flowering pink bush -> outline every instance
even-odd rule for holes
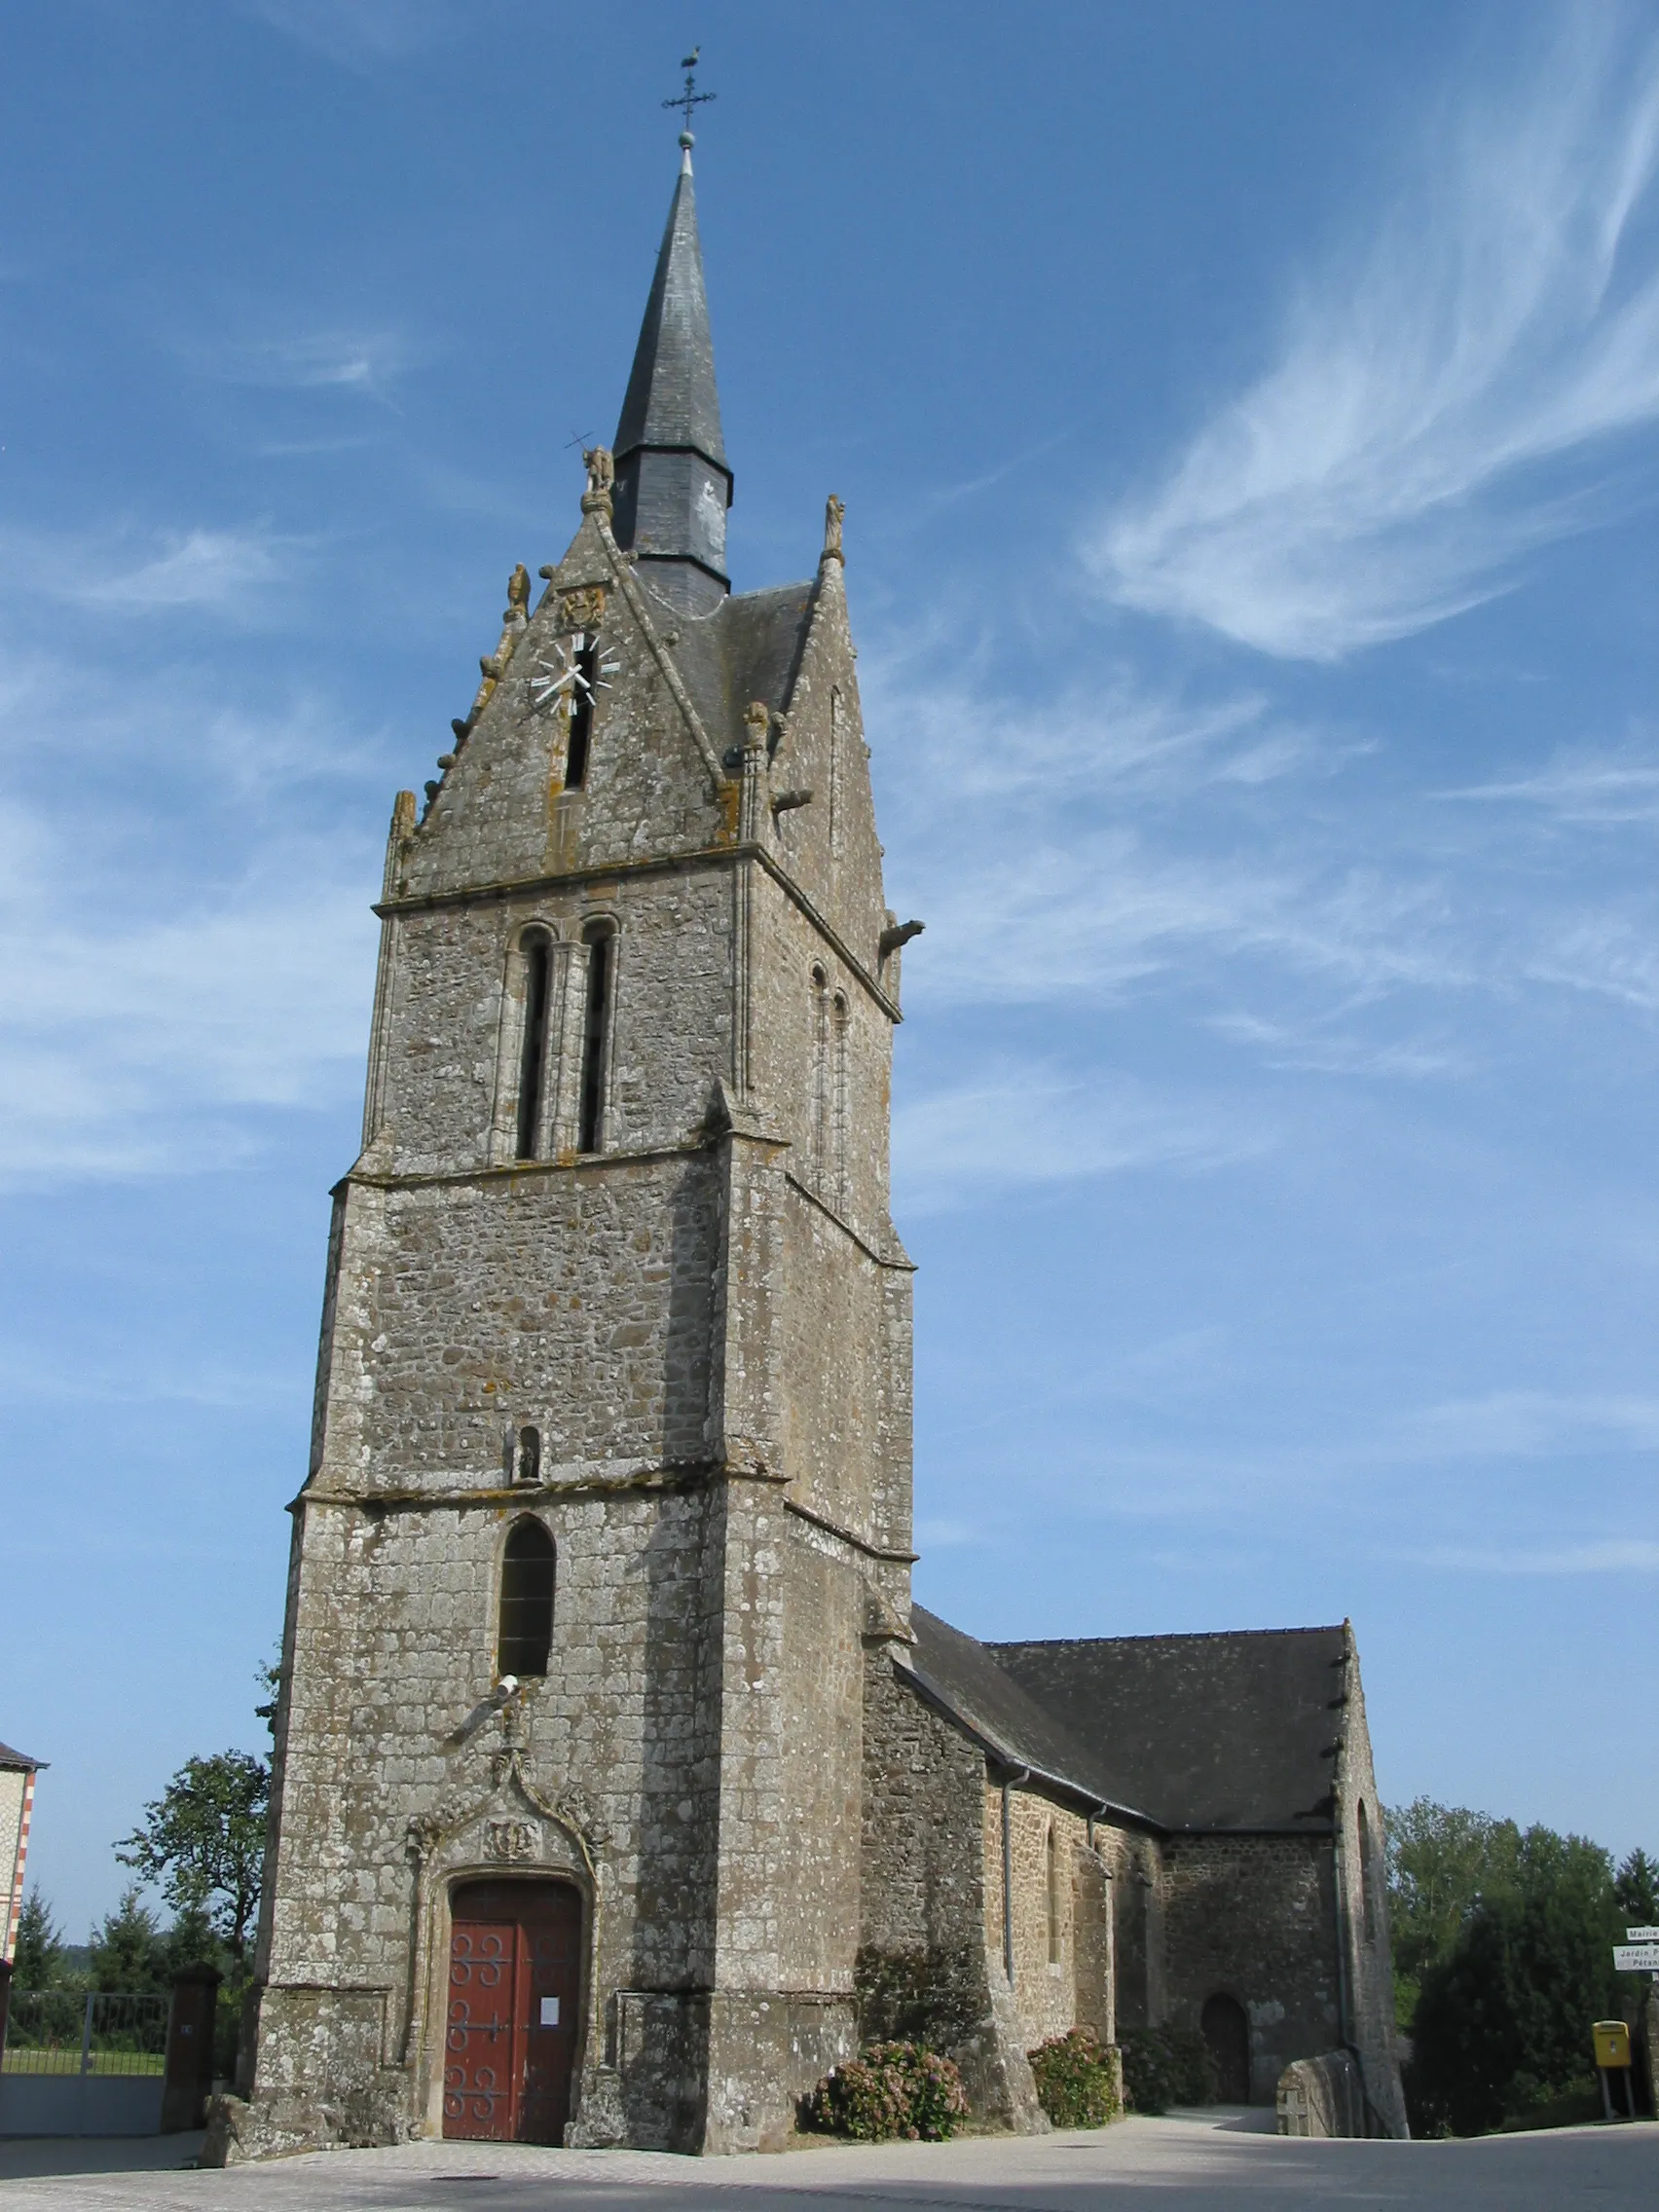
[[[810,2125],[864,2141],[899,2138],[946,2141],[970,2109],[958,2070],[950,2060],[912,2043],[897,2042],[870,2046],[860,2057],[838,2065],[808,2094],[802,2115]]]

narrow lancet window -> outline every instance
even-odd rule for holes
[[[603,1149],[607,1031],[608,1027],[613,937],[608,925],[597,925],[584,935],[588,947],[588,969],[580,1083],[578,1151],[593,1154]]]
[[[598,681],[598,644],[590,638],[578,647],[574,655],[565,782],[566,790],[580,788],[585,780],[591,743],[595,687]]]
[[[503,1560],[498,1645],[498,1677],[546,1676],[554,1622],[556,1553],[552,1537],[539,1522],[526,1518],[515,1522],[508,1534]]]
[[[812,991],[812,1051],[807,1159],[809,1182],[821,1189],[826,1179],[829,1150],[830,1088],[829,1078],[829,1005],[824,968],[815,965],[811,972]]]
[[[546,936],[536,933],[526,939],[523,947],[524,1022],[520,1065],[516,1150],[518,1159],[527,1160],[536,1157],[546,1056],[550,973],[550,947]]]

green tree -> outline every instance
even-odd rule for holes
[[[269,1770],[264,1762],[243,1751],[231,1751],[186,1760],[161,1798],[146,1805],[142,1825],[116,1846],[119,1861],[137,1869],[144,1880],[157,1882],[178,1916],[201,1915],[227,1948],[235,1971],[240,1972],[260,1894],[269,1792]]]
[[[1411,2028],[1424,1976],[1451,1955],[1476,1904],[1514,1890],[1522,1834],[1514,1822],[1419,1797],[1408,1806],[1387,1810],[1385,1825],[1390,1935],[1396,1983],[1396,2014],[1400,2027]]]
[[[1643,1850],[1637,1848],[1620,1863],[1614,1885],[1615,1897],[1625,1925],[1659,1925],[1659,1866]]]
[[[38,1888],[27,1895],[20,1910],[14,1963],[14,1986],[20,1990],[48,1990],[61,1985],[64,1966],[63,1936]]]
[[[264,1720],[274,1740],[276,1732],[276,1714],[281,1693],[280,1645],[278,1644],[276,1656],[270,1661],[262,1663],[255,1670],[255,1685],[265,1693],[267,1701],[256,1706],[254,1710],[257,1717]]]
[[[1476,1899],[1449,1952],[1426,1967],[1417,2009],[1407,2088],[1417,2130],[1476,2134],[1520,2118],[1588,2083],[1591,2068],[1590,2022],[1618,2013],[1622,1994],[1610,1956],[1621,1926],[1610,1856],[1589,1840],[1534,1826],[1520,1836],[1510,1882]]]
[[[116,1908],[93,1930],[90,1946],[91,1987],[101,1992],[156,1993],[171,1986],[160,1925],[155,1914],[141,1903],[139,1885],[132,1885],[124,1893]]]

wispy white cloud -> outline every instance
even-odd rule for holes
[[[187,1405],[219,1410],[271,1406],[285,1410],[292,1404],[293,1377],[289,1371],[231,1365],[208,1353],[193,1364],[158,1359],[154,1344],[128,1357],[78,1359],[72,1371],[44,1364],[36,1347],[8,1346],[0,1355],[0,1402],[18,1405],[61,1403],[71,1392],[77,1402],[115,1405]]]
[[[181,531],[149,531],[121,522],[73,532],[48,532],[13,525],[0,532],[0,576],[17,597],[33,596],[70,607],[148,617],[191,609],[258,620],[270,611],[272,597],[292,583],[309,547],[302,539],[282,536],[262,524],[228,530],[199,527]]]
[[[449,0],[240,0],[245,13],[345,65],[358,68],[422,51],[453,34],[457,25],[456,10]]]
[[[1299,1024],[1270,1020],[1241,1012],[1213,1017],[1211,1029],[1258,1051],[1266,1065],[1286,1070],[1336,1075],[1416,1080],[1441,1077],[1467,1069],[1471,1058],[1466,1044],[1454,1045],[1439,1036],[1400,1040],[1340,1031],[1316,1020]]]
[[[1641,914],[1617,911],[1592,912],[1565,922],[1548,934],[1527,961],[1526,972],[1530,980],[1596,995],[1646,1013],[1659,1012],[1659,910],[1650,895]]]
[[[1318,729],[1254,691],[1148,683],[1121,661],[1049,698],[1038,684],[1019,689],[973,636],[959,652],[948,636],[874,663],[866,696],[879,753],[891,895],[929,925],[906,976],[934,1006],[1116,1008],[1183,992],[1195,1019],[1274,1070],[1364,1079],[1456,1080],[1503,1051],[1501,1008],[1538,990],[1579,992],[1646,1014],[1659,1004],[1659,919],[1645,840],[1659,812],[1659,756],[1642,730],[1619,745],[1562,746],[1541,764],[1455,789],[1413,789],[1364,728]]]
[[[192,357],[208,373],[229,382],[283,389],[358,393],[389,406],[391,387],[398,378],[429,357],[430,349],[400,330],[386,327],[334,329],[227,340],[193,350]]]
[[[1659,47],[1646,18],[1610,6],[1564,11],[1550,48],[1502,92],[1469,92],[1424,129],[1416,171],[1366,239],[1350,240],[1297,289],[1272,367],[1204,425],[1161,484],[1123,500],[1090,540],[1087,556],[1104,590],[1123,606],[1199,622],[1265,652],[1322,661],[1435,624],[1508,587],[1528,551],[1613,513],[1612,440],[1659,419],[1659,276],[1651,218],[1659,135]]]
[[[1567,1395],[1513,1389],[1423,1409],[1402,1424],[1414,1447],[1429,1457],[1533,1457],[1606,1451],[1636,1452],[1659,1450],[1659,1398],[1629,1395]]]
[[[903,1209],[917,1213],[953,1202],[966,1185],[977,1191],[1068,1181],[1146,1169],[1207,1170],[1262,1151],[1272,1141],[1269,1130],[1248,1127],[1237,1114],[1226,1118],[1126,1082],[1081,1082],[1053,1066],[992,1069],[973,1081],[900,1103],[894,1118],[895,1187]]]
[[[873,662],[864,684],[871,723],[901,729],[907,762],[927,771],[927,802],[935,813],[987,801],[1029,800],[1051,809],[1082,795],[1164,802],[1180,801],[1205,786],[1255,786],[1274,780],[1340,749],[1276,714],[1260,691],[1235,690],[1204,696],[1152,684],[1125,664],[1059,695],[1012,695],[999,674],[974,653],[940,648],[955,665],[947,680],[920,667],[921,653],[912,640],[908,652]]]
[[[1542,1575],[1639,1573],[1659,1573],[1659,1540],[1618,1537],[1597,1541],[1548,1544],[1530,1547],[1441,1547],[1410,1556],[1418,1565],[1478,1573]]]
[[[1054,698],[1009,692],[1001,669],[961,671],[960,658],[936,647],[956,664],[940,679],[915,659],[877,660],[868,689],[870,726],[896,743],[900,760],[882,796],[895,891],[929,926],[915,964],[934,1004],[1111,1003],[1171,970],[1190,977],[1225,962],[1263,961],[1351,1003],[1411,987],[1462,991],[1480,978],[1484,960],[1460,914],[1442,860],[1381,850],[1376,822],[1357,825],[1333,782],[1374,751],[1370,739],[1349,730],[1319,731],[1275,711],[1255,691],[1205,693],[1148,683],[1121,664]],[[1424,1072],[1422,1049],[1392,1040],[1393,1073]],[[1341,1050],[1327,1039],[1321,1056],[1333,1067]]]
[[[958,1518],[923,1517],[916,1522],[914,1533],[917,1546],[925,1550],[978,1548],[987,1540],[987,1532],[980,1524]]]
[[[1659,821],[1659,751],[1650,742],[1633,743],[1614,750],[1582,750],[1562,752],[1545,767],[1529,775],[1443,792],[1437,796],[1449,800],[1526,805],[1562,824],[1595,827]]]
[[[0,805],[0,1107],[8,1131],[0,1183],[25,1187],[148,1176],[224,1165],[251,1156],[267,1139],[261,1113],[337,1103],[359,1085],[376,932],[366,902],[374,879],[374,830],[342,830],[324,794],[343,781],[362,787],[373,743],[322,701],[305,698],[266,716],[233,709],[198,670],[89,668],[68,710],[51,668],[24,656],[0,656],[0,711],[13,733],[13,783]],[[50,797],[27,795],[43,749],[33,732],[50,727]]]
[[[75,896],[75,858],[48,837],[19,835],[14,819],[0,922],[0,1109],[9,1131],[0,1181],[18,1186],[148,1175],[225,1163],[248,1156],[258,1141],[240,1109],[320,1105],[352,1081],[361,1062],[372,964],[372,933],[360,882],[329,881],[328,856],[289,848],[218,896],[203,886],[183,911],[110,927],[109,913],[123,902],[107,881],[97,901]]]
[[[1393,876],[1374,866],[1333,865],[1329,857],[1168,851],[1125,830],[1046,839],[1014,858],[998,855],[965,866],[961,849],[928,868],[923,910],[929,926],[927,987],[939,1002],[1023,1004],[1081,999],[1103,1003],[1178,963],[1191,976],[1198,961],[1261,959],[1351,995],[1372,996],[1408,986],[1463,989],[1478,978],[1472,947],[1459,940],[1444,885],[1420,871]]]

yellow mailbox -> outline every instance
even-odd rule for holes
[[[1628,2027],[1623,2020],[1597,2021],[1592,2027],[1596,2066],[1604,2069],[1628,2069],[1632,2064],[1631,2035]]]

